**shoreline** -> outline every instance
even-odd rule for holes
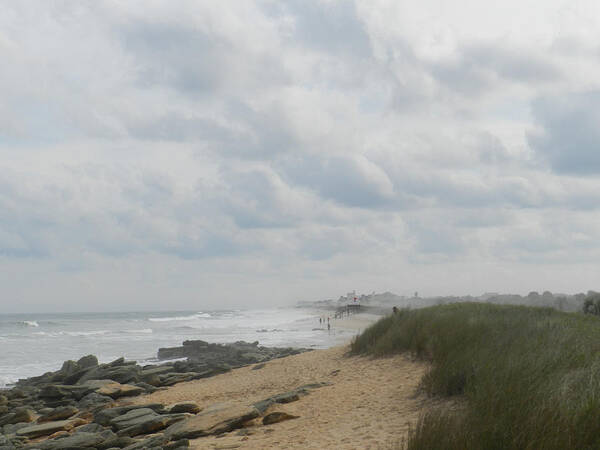
[[[145,439],[159,439],[164,444],[183,438],[180,443],[196,448],[322,448],[327,445],[337,448],[349,448],[391,445],[407,433],[407,422],[414,422],[422,408],[422,399],[414,395],[426,366],[402,356],[377,360],[347,355],[351,339],[382,316],[381,312],[365,311],[336,319],[332,310],[311,310],[316,322],[313,330],[322,330],[336,346],[323,349],[271,348],[254,343],[212,344],[202,341],[188,341],[181,346],[165,350],[186,352],[187,361],[167,361],[143,367],[122,358],[107,364],[99,364],[96,357],[89,355],[76,362],[66,361],[61,370],[25,380],[13,389],[0,390],[0,432],[0,441],[8,439],[13,445],[42,439],[40,448],[59,449],[71,440],[84,437],[117,439],[124,432],[122,444],[150,445]],[[123,430],[111,422],[98,422],[97,411],[113,411],[127,419],[127,411],[138,414],[147,413],[132,430]],[[178,427],[195,426],[195,421],[218,420],[224,414],[234,414],[222,423],[228,424],[225,429],[169,431]],[[292,418],[281,423],[267,424],[274,416]],[[59,429],[49,432],[45,423],[58,424]],[[252,414],[238,417],[241,410]],[[218,436],[197,437],[217,432]],[[328,316],[331,330],[325,329]],[[237,423],[229,433],[230,423]]]

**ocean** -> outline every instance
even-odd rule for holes
[[[258,341],[262,346],[325,348],[340,344],[353,336],[351,331],[333,328],[330,333],[321,325],[315,312],[307,309],[293,308],[277,309],[154,312],[102,313],[34,314],[0,314],[0,387],[6,387],[20,379],[60,369],[64,360],[76,360],[87,354],[95,354],[101,363],[109,362],[122,356],[130,360],[135,360],[142,364],[156,363],[157,350],[161,347],[180,346],[184,340],[201,339],[210,342],[224,343],[242,340],[250,342]]]

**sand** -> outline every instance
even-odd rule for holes
[[[199,438],[191,441],[191,448],[203,449],[224,448],[258,449],[281,448],[322,449],[375,449],[392,447],[406,436],[409,424],[415,424],[419,416],[428,406],[428,401],[418,390],[419,381],[428,369],[427,364],[413,360],[407,355],[376,359],[368,357],[347,356],[348,344],[325,350],[318,350],[268,362],[262,369],[252,370],[253,366],[241,368],[212,378],[183,383],[135,400],[140,403],[151,402],[171,403],[192,400],[204,407],[216,402],[237,401],[250,404],[308,383],[327,381],[333,384],[315,390],[295,402],[271,407],[269,411],[281,411],[300,417],[265,427],[258,419],[247,428],[250,434],[241,435],[236,431],[217,437]],[[374,318],[358,315],[338,322],[348,321],[343,326],[363,328]]]

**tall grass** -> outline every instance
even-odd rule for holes
[[[551,309],[471,303],[459,303],[416,310],[401,310],[398,314],[384,318],[367,329],[352,343],[352,352],[356,354],[371,354],[377,356],[409,351],[418,357],[432,362],[432,368],[422,381],[422,386],[430,395],[449,396],[461,395],[466,401],[466,408],[460,413],[433,411],[422,418],[409,437],[407,445],[409,450],[422,449],[600,449],[600,319],[596,317],[563,313]]]

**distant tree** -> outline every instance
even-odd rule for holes
[[[583,303],[583,312],[586,314],[600,315],[600,293],[595,293],[597,292],[590,291],[586,297]]]
[[[555,299],[555,308],[559,310],[559,311],[563,311],[566,309],[567,303],[567,298],[563,296],[560,296]]]

